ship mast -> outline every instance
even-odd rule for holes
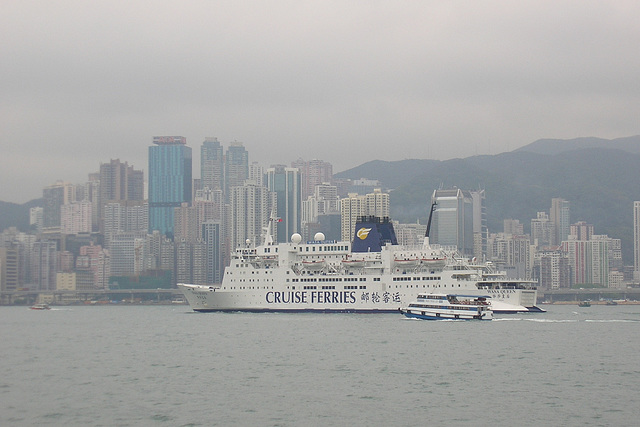
[[[423,245],[425,248],[430,246],[429,243],[429,239],[432,220],[433,214],[436,208],[437,203],[434,201],[431,206],[429,217],[425,234],[424,241]]]

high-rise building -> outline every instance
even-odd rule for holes
[[[255,185],[252,181],[248,181],[242,186],[236,186],[232,188],[230,205],[231,213],[231,228],[230,232],[231,248],[234,249],[238,247],[244,246],[247,239],[253,243],[260,244],[263,230],[268,224],[275,197],[275,196],[264,187]],[[277,237],[277,227],[274,231],[274,241]],[[206,237],[204,241],[208,241]]]
[[[248,153],[242,143],[235,141],[234,140],[227,149],[225,160],[225,168],[224,172],[225,176],[225,194],[228,200],[230,197],[232,187],[243,186],[249,175],[249,158]]]
[[[305,201],[309,196],[314,195],[315,187],[323,183],[331,183],[333,177],[332,166],[330,163],[315,159],[310,161],[306,161],[301,158],[294,162],[293,161],[291,166],[300,170],[301,174],[302,197]]]
[[[609,241],[604,239],[592,240],[578,240],[570,239],[562,242],[562,251],[567,254],[572,272],[572,280],[574,284],[578,284],[599,285],[607,287],[609,282]]]
[[[217,138],[213,137],[206,137],[201,147],[201,188],[203,189],[208,187],[211,190],[223,190],[224,168],[224,159],[223,148]]]
[[[431,241],[439,244],[443,246],[455,246],[460,253],[465,256],[474,256],[473,219],[473,199],[470,192],[455,188],[447,190],[435,190],[432,196],[432,202],[437,204],[432,221],[431,234]]]
[[[633,227],[634,233],[633,237],[634,253],[634,281],[640,281],[640,201],[634,201],[633,212]]]
[[[81,201],[79,202],[74,202],[62,205],[61,208],[61,230],[63,234],[67,234],[90,233],[92,230],[92,204],[88,201]]]
[[[103,249],[100,245],[92,245],[94,244],[80,247],[80,252],[76,260],[76,270],[81,271],[87,271],[91,272],[92,278],[92,285],[93,289],[108,289],[108,279],[110,275],[110,261],[108,252]]]
[[[503,233],[493,233],[489,235],[487,247],[487,259],[497,265],[499,269],[507,272],[508,277],[517,278],[530,279],[532,274],[533,266],[533,256],[530,245],[530,239],[528,235],[518,235]]]
[[[583,221],[578,222],[570,225],[570,231],[568,239],[579,240],[591,240],[591,238],[594,234],[594,226]]]
[[[112,276],[123,276],[138,275],[145,270],[145,253],[144,249],[145,237],[144,233],[136,232],[125,232],[116,234],[112,238],[110,244],[110,271]]]
[[[36,233],[41,233],[43,228],[43,207],[34,207],[30,209],[30,219],[29,223]]]
[[[259,186],[264,186],[264,168],[257,162],[252,162],[249,166],[249,175],[248,179],[254,182]]]
[[[222,248],[223,248],[222,242],[221,225],[219,222],[213,221],[206,221],[202,223],[202,239],[205,244],[205,260],[204,265],[206,266],[204,279],[202,283],[212,284],[221,283],[224,269]]]
[[[539,285],[542,289],[547,289],[551,290],[571,287],[571,272],[567,256],[559,250],[542,250],[537,253],[539,273],[537,278]]]
[[[366,215],[366,206],[365,197],[361,196],[356,193],[349,193],[347,197],[340,200],[341,218],[341,241],[352,241],[356,223],[359,217]]]
[[[74,185],[66,182],[58,181],[56,183],[43,189],[43,228],[53,229],[61,227],[61,209],[62,205],[75,201]]]
[[[187,203],[183,203],[180,207],[175,208],[174,219],[174,239],[176,242],[185,241],[191,243],[195,243],[200,237],[200,228],[198,227],[197,216],[197,211],[196,207],[191,206]]]
[[[363,216],[374,216],[380,218],[389,218],[389,194],[383,192],[379,189],[374,189],[372,193],[369,193],[363,196],[356,193],[349,193],[347,197],[340,200],[341,226],[341,239],[347,241],[352,241],[354,236],[356,222]]]
[[[277,204],[275,213],[279,220],[276,224],[277,228],[277,242],[286,242],[292,234],[302,232],[302,204],[301,181],[300,171],[296,168],[290,168],[280,165],[275,166],[267,169],[267,186],[268,190],[276,194]]]
[[[111,159],[109,163],[104,163],[100,164],[99,178],[100,182],[100,198],[103,204],[109,201],[118,200],[144,200],[144,175],[142,170],[135,170],[133,166],[129,166],[127,162],[122,162],[118,159]]]
[[[16,291],[19,287],[19,267],[18,244],[12,244],[7,247],[0,247],[0,291]]]
[[[129,166],[127,162],[122,162],[118,159],[111,159],[109,163],[101,163],[99,171],[99,203],[98,219],[100,232],[104,232],[103,224],[104,214],[104,208],[107,203],[123,201],[144,201],[144,176],[143,171],[135,170],[133,166]]]
[[[531,220],[531,243],[538,247],[550,246],[555,238],[555,229],[546,212],[537,212],[537,218]]]
[[[142,232],[146,233],[148,229],[148,215],[149,211],[147,202],[140,200],[122,200],[120,201],[111,201],[104,206],[103,215],[103,224],[104,244],[108,247],[112,236],[119,233],[128,232]]]
[[[549,216],[555,230],[554,239],[551,245],[560,245],[565,240],[566,240],[570,232],[570,202],[560,198],[553,198]]]
[[[154,146],[149,146],[149,232],[157,230],[169,237],[173,237],[174,218],[174,208],[179,207],[185,202],[191,202],[192,192],[192,155],[191,148],[186,146],[186,138],[173,136],[158,136],[153,139]]]
[[[46,240],[38,241],[33,244],[33,251],[31,257],[31,279],[37,290],[56,290],[57,254],[57,247],[55,241]]]
[[[470,192],[472,200],[473,218],[473,256],[480,260],[484,259],[486,255],[487,249],[488,229],[486,216],[485,195],[485,189]]]

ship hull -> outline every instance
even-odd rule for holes
[[[396,313],[403,306],[416,299],[419,292],[429,292],[426,288],[411,287],[399,285],[399,288],[383,289],[382,285],[371,285],[362,290],[286,290],[276,286],[265,290],[224,290],[220,287],[178,284],[187,301],[195,312],[232,312],[236,311],[253,312],[283,312],[296,313],[305,312],[328,313]],[[514,289],[510,290],[497,290],[454,288],[469,295],[490,296],[494,313],[542,312],[535,304],[535,291]],[[433,288],[433,293],[442,292],[443,288]],[[533,301],[534,303],[523,305],[527,301]]]

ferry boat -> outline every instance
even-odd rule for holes
[[[411,303],[406,307],[401,308],[400,312],[409,318],[413,318],[429,320],[493,320],[493,312],[487,298],[471,296],[448,294],[436,294],[420,293],[416,301]]]
[[[50,308],[50,306],[48,304],[44,303],[40,303],[30,306],[31,311],[32,310],[49,310]]]
[[[370,313],[393,312],[415,300],[420,293],[452,293],[491,297],[493,312],[511,313],[544,311],[536,306],[537,292],[536,281],[509,279],[505,273],[496,271],[490,263],[473,263],[429,244],[429,222],[423,244],[415,248],[398,245],[392,223],[388,218],[362,217],[356,225],[353,242],[326,240],[322,233],[317,233],[312,241],[304,242],[299,234],[294,233],[288,243],[274,243],[271,231],[273,220],[265,227],[264,242],[260,245],[247,244],[231,253],[231,262],[224,272],[222,283],[214,285],[178,284],[191,308],[200,312],[222,311],[341,312]]]

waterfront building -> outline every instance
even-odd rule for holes
[[[144,249],[145,237],[144,233],[136,232],[124,232],[113,235],[110,244],[110,271],[112,276],[126,276],[139,275],[144,269],[145,250]]]
[[[616,271],[610,271],[609,274],[609,288],[622,289],[626,288],[626,284],[624,280],[624,273],[620,271],[614,270]]]
[[[276,206],[275,213],[278,220],[276,223],[277,237],[274,236],[277,242],[286,242],[293,233],[301,233],[302,229],[302,201],[301,176],[300,171],[296,168],[289,168],[282,165],[276,165],[266,170],[267,180],[267,187],[269,191],[276,194]]]
[[[45,290],[56,290],[56,276],[58,260],[56,242],[49,240],[34,241],[31,257],[31,280],[36,290],[42,291]]]
[[[539,250],[536,255],[536,261],[538,273],[536,277],[541,289],[555,290],[562,288],[570,288],[572,284],[571,277],[571,271],[567,255],[561,251],[559,247],[555,246],[547,249]]]
[[[81,246],[79,254],[76,259],[76,271],[90,271],[92,279],[92,289],[108,289],[108,281],[110,274],[110,260],[109,253],[100,246],[101,245],[89,245]]]
[[[201,181],[200,185],[201,189],[208,188],[211,190],[221,190],[225,187],[223,186],[224,176],[224,157],[223,148],[219,141],[214,137],[207,137],[202,144],[201,149]]]
[[[174,217],[174,208],[179,207],[185,202],[191,202],[192,192],[192,155],[191,148],[186,146],[186,138],[175,136],[156,136],[153,140],[154,145],[149,147],[149,232],[157,230],[169,237],[173,237]]]
[[[562,250],[567,254],[572,272],[572,282],[577,285],[581,284],[590,285],[598,285],[607,287],[609,278],[609,243],[606,239],[590,240],[575,240],[570,238],[569,240],[562,242]]]
[[[205,258],[202,253],[204,247],[201,240],[195,241],[189,241],[182,237],[180,240],[175,239],[176,257],[176,272],[175,270],[176,283],[192,283],[202,284],[202,282],[198,283],[198,280],[194,279],[194,273],[201,273],[204,267],[203,263]]]
[[[16,242],[5,247],[0,247],[0,291],[15,291],[19,289],[19,265],[18,246]]]

